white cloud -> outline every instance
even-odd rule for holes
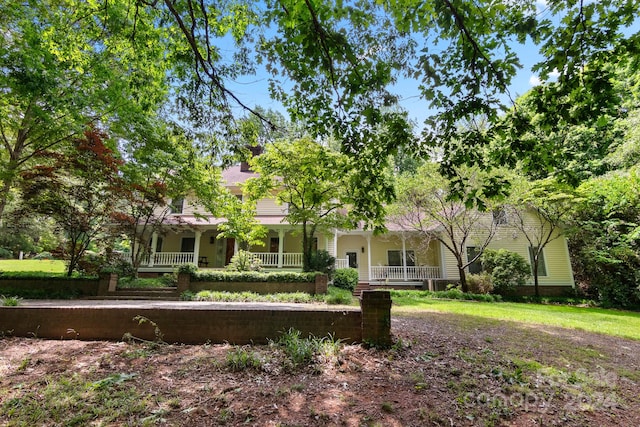
[[[535,75],[531,75],[531,76],[529,79],[529,84],[532,86],[537,86],[541,84],[543,84],[542,83],[541,79],[537,76]]]
[[[555,80],[556,79],[560,76],[560,72],[556,69],[554,67],[554,69],[549,75],[550,78]]]

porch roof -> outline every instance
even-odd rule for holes
[[[225,222],[226,218],[218,218],[211,216],[201,217],[203,216],[187,215],[172,215],[165,219],[164,224],[171,225],[197,226],[218,225]],[[261,215],[255,217],[261,225],[289,225],[284,219],[285,215],[266,215],[260,216]]]

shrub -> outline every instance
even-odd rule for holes
[[[512,290],[517,286],[524,285],[526,281],[531,275],[531,268],[528,262],[519,254],[503,249],[497,250],[485,250],[481,258],[483,269],[490,275],[495,293],[503,294]]]
[[[83,274],[90,275],[97,275],[101,270],[104,265],[106,265],[106,259],[102,257],[97,254],[90,252],[86,252],[83,256],[78,262],[77,267],[77,271]]]
[[[198,267],[194,264],[182,264],[173,271],[177,274],[182,273],[190,274],[192,276],[194,276],[198,271]],[[177,282],[177,278],[176,276],[176,280]]]
[[[0,259],[9,259],[13,257],[13,252],[10,250],[6,248],[2,247],[0,247]]]
[[[33,259],[38,260],[52,260],[54,259],[53,255],[49,252],[45,251],[34,256]]]
[[[345,268],[341,269],[336,269],[333,280],[333,285],[336,287],[352,291],[356,288],[358,281],[358,270],[351,268]]]
[[[192,275],[192,280],[202,282],[279,282],[283,283],[304,282],[315,282],[316,272],[307,273],[289,272],[271,272],[267,273],[259,272],[216,271],[207,271],[205,272],[198,272]]]
[[[491,276],[485,272],[478,274],[469,274],[467,277],[467,284],[469,292],[475,294],[490,294],[493,290],[493,285],[491,280]]]
[[[309,264],[310,271],[315,271],[323,273],[327,275],[330,281],[332,279],[335,271],[335,257],[331,256],[328,251],[324,250],[318,250],[312,254],[310,265]]]
[[[250,271],[261,271],[261,260],[253,255],[249,252],[244,250],[239,250],[231,259],[229,264],[226,267],[227,270],[232,271],[237,271],[241,272]]]
[[[353,300],[353,296],[352,291],[337,288],[337,287],[332,286],[328,288],[328,293],[324,299],[326,304],[331,305],[339,305],[337,304],[346,305],[350,305]]]

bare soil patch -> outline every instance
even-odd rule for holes
[[[198,346],[134,344],[119,342],[60,341],[6,337],[0,340],[0,425],[122,425],[147,425],[206,426],[231,425],[282,426],[474,426],[479,425],[550,426],[635,426],[640,425],[640,342],[564,329],[521,325],[447,314],[423,313],[413,316],[393,316],[392,323],[395,345],[388,349],[365,348],[359,345],[342,345],[339,354],[316,354],[311,362],[297,366],[276,346],[235,347],[230,345],[202,345]],[[230,352],[250,355],[260,362],[255,365],[233,369],[227,361]]]

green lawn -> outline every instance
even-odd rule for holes
[[[486,303],[466,301],[419,298],[409,296],[394,296],[392,313],[399,314],[405,313],[409,314],[425,311],[452,313],[501,320],[561,327],[571,329],[576,329],[633,339],[640,340],[640,313],[635,312],[597,308],[505,302],[495,303]]]
[[[66,269],[64,261],[56,260],[0,260],[0,271],[27,272],[41,272],[60,273],[64,273]]]

